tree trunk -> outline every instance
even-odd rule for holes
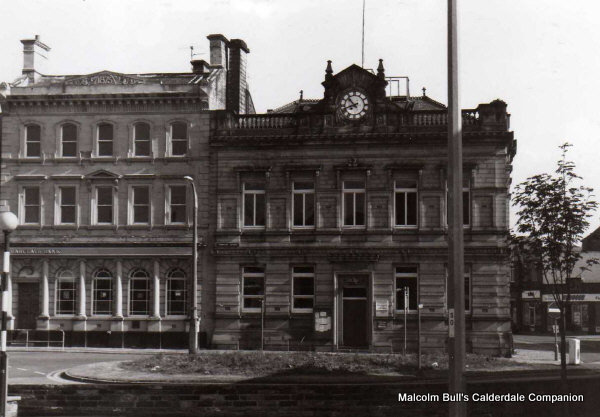
[[[560,310],[559,322],[560,340],[560,352],[561,366],[560,375],[561,379],[560,388],[561,394],[569,394],[567,375],[566,350],[566,306],[563,306]],[[568,402],[562,402],[562,408],[561,413],[563,417],[569,416],[568,409]]]

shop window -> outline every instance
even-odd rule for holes
[[[366,193],[364,181],[343,181],[343,205],[342,209],[343,223],[344,226],[365,226],[366,201],[365,197]]]
[[[99,269],[94,275],[92,293],[93,300],[92,301],[92,315],[110,315],[112,312],[112,286],[113,278],[111,273],[105,269]]]
[[[292,307],[294,312],[313,312],[315,290],[314,285],[314,267],[294,267],[292,274],[292,293],[293,305]]]
[[[248,183],[243,183],[243,211],[244,227],[265,227],[265,190],[263,185],[260,185]]]
[[[170,148],[171,156],[186,156],[188,149],[188,127],[186,123],[181,122],[178,122],[171,124],[170,129],[171,146]]]
[[[244,267],[242,271],[242,308],[244,312],[260,312],[261,310],[264,299],[265,277],[264,268],[258,267]]]
[[[396,312],[403,312],[405,308],[405,297],[408,293],[408,308],[409,312],[416,312],[418,308],[418,301],[419,297],[418,290],[419,289],[417,267],[409,266],[405,266],[401,267],[397,267],[395,273]]]
[[[102,123],[97,126],[97,156],[113,156],[113,149],[114,129],[112,125],[107,123]]]
[[[28,125],[25,129],[25,157],[41,157],[41,129],[39,125]]]
[[[167,275],[167,315],[186,315],[187,293],[187,280],[185,272],[178,268],[170,271]]]
[[[151,295],[150,279],[148,273],[142,269],[136,269],[130,274],[129,289],[129,315],[143,315],[145,316],[150,314],[150,293]]]
[[[76,187],[72,186],[67,186],[63,187],[59,187],[59,224],[75,224],[77,219],[77,192]]]
[[[398,227],[417,227],[417,215],[418,211],[417,198],[417,183],[413,180],[406,181],[395,181],[395,225]]]
[[[292,207],[294,222],[294,227],[315,227],[315,183],[312,181],[294,181],[293,188],[293,196]]]
[[[71,271],[61,271],[57,277],[56,284],[56,315],[74,315],[76,311],[76,298],[77,289],[75,277]]]
[[[68,123],[61,126],[61,157],[76,157],[77,155],[78,140],[77,135],[77,126],[71,123]]]
[[[151,147],[150,134],[150,128],[149,124],[145,123],[138,123],[134,125],[134,156],[150,156]]]

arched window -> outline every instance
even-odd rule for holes
[[[150,141],[150,126],[146,123],[138,123],[134,125],[134,156],[150,156],[150,148],[151,150]]]
[[[150,314],[150,293],[151,291],[149,274],[143,269],[138,268],[131,272],[129,284],[129,315],[143,315],[145,316]]]
[[[63,270],[57,275],[56,284],[56,315],[74,315],[76,310],[76,299],[77,295],[76,280],[74,275],[71,271]]]
[[[25,157],[41,157],[41,129],[39,125],[32,125],[34,124],[26,126],[25,139]]]
[[[188,127],[186,123],[180,122],[176,122],[171,124],[170,128],[171,146],[171,156],[183,156],[187,154],[188,146]]]
[[[68,123],[61,126],[61,157],[77,157],[77,128],[73,123]]]
[[[181,268],[171,269],[167,274],[167,315],[185,315],[186,313],[187,289],[186,274]]]
[[[106,269],[99,269],[94,275],[93,281],[92,302],[92,315],[110,315],[112,312],[112,281],[113,283],[112,274]]]
[[[97,156],[113,156],[113,148],[114,130],[112,125],[108,123],[102,123],[97,126]]]

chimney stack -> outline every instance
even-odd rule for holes
[[[228,57],[227,51],[227,46],[229,42],[227,38],[221,34],[213,34],[206,36],[210,43],[210,66],[220,66],[225,69],[227,69]]]
[[[38,73],[35,68],[34,61],[35,63],[35,55],[37,52],[37,47],[45,51],[50,51],[51,48],[40,41],[39,35],[35,35],[35,39],[20,40],[23,45],[23,67],[22,74],[27,76],[29,84],[35,83],[36,79],[36,74]],[[43,56],[42,54],[39,55]]]
[[[228,77],[227,100],[227,110],[240,114],[245,114],[247,110],[247,90],[246,65],[247,55],[250,51],[244,41],[240,39],[232,39],[229,43],[229,66]]]

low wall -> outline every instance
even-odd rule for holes
[[[449,403],[441,401],[398,401],[398,393],[417,394],[441,397],[447,389],[445,384],[428,382],[408,384],[391,384],[371,383],[362,385],[290,384],[265,384],[258,381],[254,383],[214,385],[166,384],[130,384],[33,386],[29,385],[14,385],[10,387],[10,394],[20,395],[19,416],[55,416],[80,415],[113,416],[193,416],[216,417],[259,416],[271,417],[360,416],[381,417],[395,415],[429,417],[447,417]],[[570,393],[584,395],[584,401],[567,403],[498,401],[475,402],[470,400],[467,404],[470,417],[560,416],[563,403],[570,407],[571,415],[582,416],[597,416],[600,408],[600,398],[598,391],[600,376],[581,377],[571,380]],[[558,384],[557,379],[507,381],[504,377],[502,382],[470,382],[468,391],[470,395],[476,392],[480,394],[489,393],[558,394]]]

